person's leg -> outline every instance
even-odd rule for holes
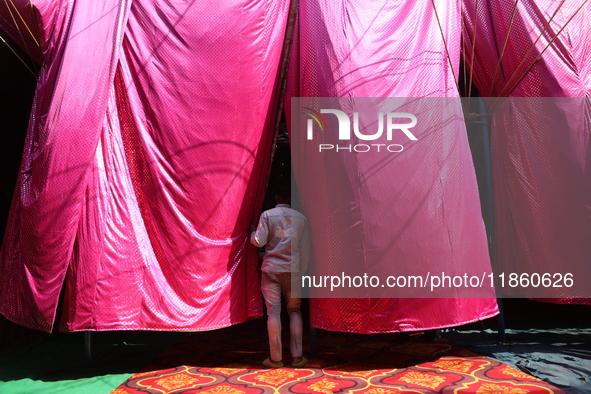
[[[287,306],[286,305],[290,320],[290,349],[294,364],[302,361],[302,352],[303,354],[302,346],[303,324],[301,309],[301,299],[292,297],[291,290],[291,273],[285,273],[283,274],[277,274],[277,278],[281,285],[282,291],[285,297]]]
[[[281,364],[282,358],[281,329],[281,322],[280,318],[281,308],[281,287],[274,274],[263,273],[261,279],[261,290],[264,297],[268,315],[267,326],[269,338],[270,352],[270,358],[273,363]]]

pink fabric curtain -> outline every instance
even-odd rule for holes
[[[107,1],[16,2],[12,9],[1,8],[1,26],[18,41],[24,26],[11,24],[10,11],[21,12],[33,36],[25,38],[24,48],[30,48],[29,40],[38,41],[43,62],[21,168],[2,251],[0,294],[0,312],[9,319],[27,327],[49,331],[53,326],[62,287],[64,304],[60,328],[66,331],[132,329],[167,330],[201,330],[228,326],[262,314],[256,252],[247,241],[248,224],[256,220],[262,200],[267,173],[277,99],[275,90],[288,12],[289,1],[179,2]]]
[[[574,272],[588,266],[587,279],[591,273],[589,258],[591,251],[591,179],[590,175],[591,149],[589,142],[591,126],[591,109],[588,99],[591,89],[591,31],[589,27],[591,4],[583,0],[560,2],[548,0],[506,1],[466,0],[462,3],[465,34],[464,51],[468,69],[473,71],[475,85],[483,96],[500,97],[561,97],[561,100],[511,100],[502,105],[503,99],[488,99],[489,111],[493,112],[492,121],[492,155],[494,190],[495,234],[494,265],[501,271],[510,272],[526,268],[533,272]],[[554,299],[555,302],[590,303],[590,299]]]
[[[257,217],[267,172],[279,66],[289,1],[192,2],[180,5],[153,1],[14,1],[0,3],[0,26],[42,64],[18,185],[2,250],[0,293],[0,312],[13,321],[31,328],[50,330],[54,324],[60,291],[64,288],[63,330],[110,329],[196,330],[227,326],[261,314],[256,257],[246,238],[247,225]],[[485,0],[414,2],[363,1],[352,4],[339,1],[308,0],[300,2],[298,32],[291,63],[289,96],[384,97],[456,97],[463,17],[465,55],[479,90],[484,96],[539,97],[588,97],[591,80],[589,4],[583,0],[564,2],[538,0],[497,2]],[[516,112],[501,108],[493,116],[493,166],[495,186],[495,265],[502,269],[523,260],[537,267],[565,268],[588,263],[591,222],[589,215],[589,104],[581,100],[559,111],[574,118],[571,133],[557,134],[541,107],[526,115],[536,122],[514,129]],[[450,326],[489,317],[498,312],[493,299],[390,299],[322,300],[312,300],[313,325],[322,329],[362,332],[402,331]],[[458,241],[453,250],[466,252],[454,262],[487,268],[486,242],[480,218],[475,181],[462,122],[458,122],[457,135],[449,137],[456,147],[446,159],[460,170],[443,187],[461,202],[463,211],[439,229],[456,231]],[[429,183],[417,177],[407,180],[427,200]],[[509,133],[496,132],[495,124],[504,124]],[[420,152],[435,157],[442,152]]]
[[[332,204],[346,204],[353,212],[344,219],[347,223],[333,223],[337,228],[348,229],[362,239],[368,250],[386,251],[396,237],[396,255],[390,262],[405,267],[420,262],[429,262],[434,272],[453,266],[467,270],[491,270],[475,177],[464,124],[461,115],[454,120],[453,134],[433,136],[435,143],[413,146],[412,156],[407,156],[361,180],[359,176],[350,175],[350,187],[356,193],[335,193],[324,180],[337,175],[322,173],[312,160],[303,159],[293,165],[305,212],[315,212],[309,217],[313,239],[318,239],[321,220],[338,220],[331,216]],[[327,0],[300,1],[297,32],[290,62],[286,108],[291,97],[456,97],[460,50],[461,11],[459,2],[369,1],[352,2]],[[498,313],[495,298],[397,299],[340,299],[320,298],[311,300],[311,320],[314,327],[335,331],[366,333],[408,331],[448,327],[491,317]],[[314,250],[315,264],[338,266],[339,251],[354,247],[344,238],[334,238],[328,251]],[[431,213],[443,204],[446,212],[444,221]],[[319,196],[333,196],[327,200],[305,195],[313,188]],[[368,166],[361,154],[355,158],[360,169]],[[358,222],[365,228],[379,229],[366,235],[360,232]],[[396,201],[383,196],[405,196]]]

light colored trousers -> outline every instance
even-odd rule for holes
[[[270,350],[270,355],[272,360],[277,361],[282,360],[281,323],[281,293],[285,298],[290,321],[290,349],[292,358],[297,358],[302,357],[302,340],[303,324],[300,306],[302,301],[298,298],[292,298],[291,293],[291,273],[282,273],[274,274],[263,272],[261,279],[261,289],[266,305],[268,317],[267,325],[269,338]]]

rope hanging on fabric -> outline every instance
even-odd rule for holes
[[[550,47],[572,20],[575,17],[588,1],[589,0],[585,0],[581,5],[566,22],[560,29],[550,40],[547,44],[525,71],[509,89],[506,95],[510,94],[525,77],[537,62],[542,56],[546,50]],[[562,5],[564,4],[565,0],[563,0],[559,5],[554,13],[548,22],[544,24],[544,28],[526,55],[523,59],[513,75],[510,80],[514,78],[512,77],[517,74],[517,72],[531,51],[533,50],[536,43],[540,39],[554,17],[558,12]]]
[[[503,57],[504,57],[505,51],[513,24],[515,17],[519,0],[516,0],[513,6],[511,17],[509,23],[508,29],[505,37],[499,58],[496,65],[488,95],[490,97],[492,94],[498,73],[499,72]]]
[[[11,17],[13,23],[20,37],[22,44],[27,47],[27,41],[24,37],[18,22],[13,12],[14,11],[18,16],[23,25],[25,26],[30,36],[37,46],[37,48],[40,48],[40,44],[22,15],[12,0],[11,0],[9,5],[8,0],[4,0],[4,3]],[[29,66],[8,43],[4,38],[0,36],[2,40],[11,51],[35,77],[35,79],[38,79],[38,70],[33,71]],[[30,59],[34,66],[35,62],[28,49],[28,48],[26,48]],[[31,8],[32,15],[34,15],[33,10],[33,6],[31,1],[29,1],[29,5]]]
[[[518,81],[511,85],[511,82],[515,79],[518,74],[518,72],[522,67],[532,51],[535,49],[536,45],[541,38],[544,34],[552,21],[566,0],[562,0],[553,13],[548,21],[544,25],[538,36],[529,49],[522,58],[519,64],[515,69],[508,80],[505,86],[501,91],[500,97],[505,97],[509,95],[516,87],[521,80],[525,77],[527,71],[519,77],[517,77]],[[528,70],[532,67],[535,62],[533,62]]]
[[[478,9],[479,1],[477,0],[476,1],[474,16],[474,38],[472,41],[472,50],[470,62],[469,79],[469,84],[467,85],[468,91],[468,97],[471,97],[472,84],[473,80],[473,72],[475,52],[476,39],[477,33],[478,19],[477,15],[478,13]]]
[[[40,45],[38,41],[28,25],[27,24],[25,20],[12,0],[10,0],[10,3],[19,17],[22,22],[22,23],[26,28],[34,42],[36,43],[39,48],[41,46]],[[7,0],[4,0],[6,6],[9,11],[15,25],[24,43],[24,38],[16,20],[11,10]],[[33,10],[33,6],[31,1],[29,1],[29,4],[31,8],[31,10]]]
[[[34,77],[37,81],[38,77],[37,74],[33,71],[21,57],[8,43],[0,34],[0,39],[9,49],[19,60],[27,69]]]
[[[458,84],[458,80],[455,74],[455,73],[448,47],[443,31],[437,11],[435,4],[435,0],[431,0],[438,26],[439,30],[441,34],[444,46],[448,60],[454,80],[454,81],[457,87]]]
[[[544,23],[544,27],[541,31],[538,36],[524,56],[507,81],[505,86],[500,93],[497,100],[495,100],[490,104],[489,109],[491,112],[495,112],[504,102],[507,97],[508,97],[527,75],[549,47],[551,47],[555,41],[572,20],[576,16],[589,0],[585,0],[560,29],[548,42],[536,57],[522,73],[518,73],[533,50],[534,50],[537,43],[549,28],[549,25],[557,14],[566,0],[563,0],[558,6],[548,21]]]

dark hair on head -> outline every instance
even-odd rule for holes
[[[282,184],[277,187],[277,189],[276,194],[280,197],[284,199],[288,199],[291,198],[291,185],[289,184]]]

